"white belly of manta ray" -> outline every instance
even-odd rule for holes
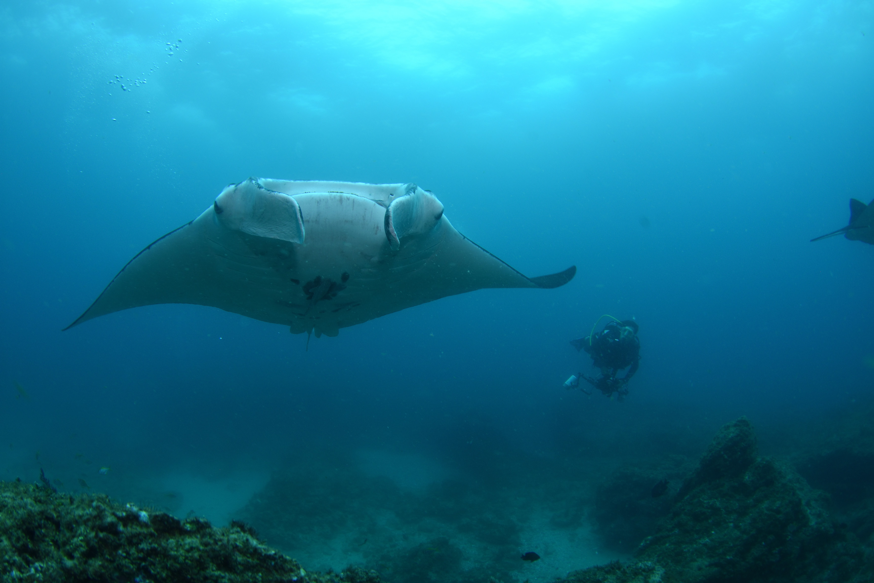
[[[158,239],[130,260],[86,311],[66,329],[109,313],[147,305],[177,303],[211,306],[267,322],[287,325],[292,332],[336,336],[339,329],[447,296],[488,288],[556,288],[573,279],[576,267],[549,275],[529,278],[460,234],[443,214],[443,206],[434,195],[412,184],[375,185],[360,183],[287,181],[268,179],[251,179],[227,187],[198,218]]]

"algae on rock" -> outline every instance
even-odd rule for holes
[[[723,427],[693,473],[680,489],[669,515],[655,534],[645,539],[630,562],[588,569],[571,574],[567,582],[608,581],[619,583],[669,581],[673,583],[711,583],[737,581],[752,583],[841,583],[870,581],[873,573],[861,545],[846,529],[836,524],[825,510],[822,494],[814,490],[789,466],[758,456],[754,431],[748,420],[742,418]]]
[[[129,504],[123,507],[102,495],[64,495],[41,486],[13,482],[0,484],[0,573],[4,581],[99,582],[135,581],[139,583],[173,581],[240,583],[249,581],[272,582],[328,583],[332,582],[379,583],[378,574],[353,569],[339,574],[306,573],[297,562],[260,543],[244,525],[233,523],[227,528],[214,528],[204,520],[193,518],[182,521],[163,513],[152,513]]]

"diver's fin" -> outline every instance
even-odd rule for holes
[[[852,227],[848,226],[840,229],[836,231],[811,239],[811,242],[819,241],[820,240],[839,235],[844,234]]]

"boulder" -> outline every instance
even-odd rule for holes
[[[179,520],[164,513],[127,504],[123,506],[102,495],[78,494],[58,494],[43,475],[42,485],[31,485],[18,482],[0,482],[0,581],[30,581],[115,583],[121,581],[215,583],[247,583],[253,581],[268,583],[380,583],[378,574],[361,569],[349,569],[340,573],[308,573],[294,560],[264,545],[247,525],[237,522],[223,528],[214,528],[205,520],[194,518]]]
[[[758,456],[755,434],[748,420],[742,418],[722,428],[692,474],[680,489],[669,514],[661,523],[657,532],[643,541],[632,561],[624,565],[593,568],[602,570],[610,568],[609,578],[590,569],[571,574],[566,580],[578,583],[593,580],[620,582],[666,581],[673,583],[709,583],[743,581],[749,583],[828,583],[869,582],[874,575],[858,540],[843,527],[837,525],[825,510],[823,494],[814,490],[790,466]]]

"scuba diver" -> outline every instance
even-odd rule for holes
[[[572,340],[571,343],[578,351],[583,350],[592,357],[594,366],[600,368],[601,374],[597,379],[578,373],[572,376],[563,384],[567,388],[577,388],[581,378],[611,398],[615,393],[620,401],[628,392],[626,385],[638,370],[640,358],[640,343],[637,334],[640,326],[633,319],[621,321],[606,314],[597,320],[589,336]],[[598,334],[594,333],[595,327],[605,316],[614,319]],[[620,370],[629,368],[623,377],[617,376]]]

